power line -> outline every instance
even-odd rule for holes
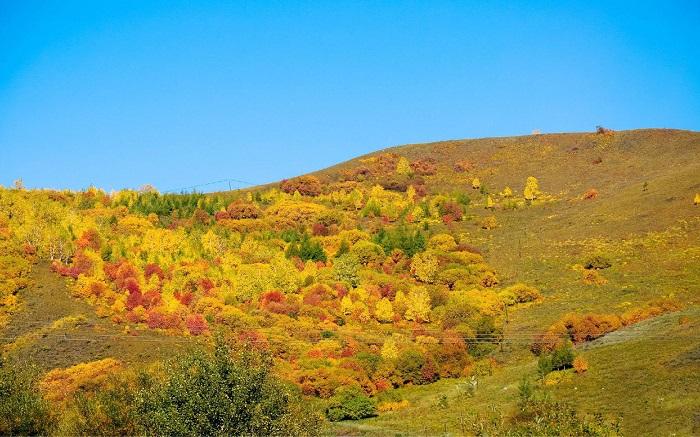
[[[236,187],[236,189],[244,188],[259,185],[258,183],[236,179],[231,178],[227,178],[194,185],[185,187],[165,190],[164,189],[163,193],[180,193],[189,191],[194,190],[199,187],[211,186],[215,184],[228,183],[229,185],[229,190],[232,190],[231,183],[234,183],[240,185],[246,185],[244,186]]]

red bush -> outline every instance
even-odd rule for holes
[[[186,326],[191,335],[200,335],[208,331],[209,327],[207,322],[201,314],[193,314],[188,316],[186,322]]]
[[[82,249],[89,248],[97,252],[100,248],[100,237],[96,230],[90,229],[85,231],[82,235],[76,242],[77,246]]]
[[[137,280],[133,277],[128,277],[122,282],[122,286],[120,288],[127,291],[132,293],[135,292],[139,292],[140,294],[140,285],[139,285]]]
[[[329,227],[322,223],[316,223],[312,225],[312,234],[315,236],[325,236],[329,235]]]
[[[263,309],[271,302],[277,303],[281,303],[286,300],[286,296],[282,292],[275,290],[263,293],[260,297],[260,305]]]
[[[174,296],[181,304],[185,306],[189,306],[194,298],[194,294],[189,291],[185,291],[187,292],[176,292],[175,291]]]
[[[141,292],[137,289],[133,291],[130,291],[126,301],[126,308],[130,311],[137,307],[142,305],[143,301],[143,296]]]
[[[230,214],[226,211],[217,211],[214,216],[215,220],[218,221],[229,219],[232,218],[228,215]]]
[[[155,290],[151,290],[143,294],[142,301],[142,306],[146,309],[148,309],[156,306],[160,303],[161,299],[161,295],[159,291]]]
[[[145,265],[144,270],[144,275],[147,280],[154,274],[161,280],[164,278],[164,273],[162,269],[159,265],[152,263],[150,263]]]

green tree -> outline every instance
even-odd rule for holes
[[[195,351],[168,362],[164,368],[162,378],[146,378],[143,386],[137,394],[136,408],[143,433],[159,435],[311,435],[320,433],[321,420],[314,412],[304,410],[298,392],[293,388],[280,382],[271,373],[272,362],[269,356],[250,351],[232,352],[222,341],[218,339],[214,353]]]

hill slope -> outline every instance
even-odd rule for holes
[[[125,191],[110,195],[95,189],[78,192],[0,190],[0,332],[4,354],[47,370],[112,357],[134,367],[169,356],[190,344],[207,344],[210,333],[221,329],[231,341],[266,349],[275,356],[277,374],[298,385],[306,396],[332,403],[349,384],[398,409],[365,420],[338,422],[333,429],[340,434],[474,434],[486,421],[517,425],[518,384],[523,379],[550,381],[541,388],[556,399],[571,400],[581,412],[620,416],[625,434],[690,434],[699,432],[700,310],[700,208],[693,200],[700,187],[700,133],[661,128],[629,131],[540,135],[453,141],[392,147],[293,180],[242,191],[207,195],[165,195]],[[576,353],[589,362],[589,370],[578,375],[567,369],[542,379],[531,347],[548,331],[576,341]],[[530,294],[518,301],[508,293],[520,282]],[[474,376],[479,384],[467,394],[464,387]],[[598,332],[578,339],[577,328]],[[596,325],[601,319],[614,326],[606,331]],[[35,263],[28,277],[22,263]]]

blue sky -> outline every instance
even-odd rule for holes
[[[151,183],[163,191],[227,178],[263,183],[315,170],[358,155],[392,145],[447,139],[528,134],[535,128],[544,132],[591,131],[598,123],[616,129],[662,126],[700,131],[700,1],[511,2],[353,2],[95,1],[0,1],[0,184],[7,185],[20,176],[27,186],[80,189],[93,184],[109,190]]]

